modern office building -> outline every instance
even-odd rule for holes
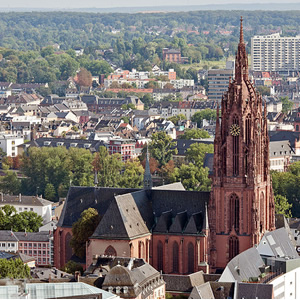
[[[292,72],[300,70],[300,35],[293,37],[281,37],[279,33],[277,33],[264,36],[255,36],[251,38],[251,50],[252,70],[257,71],[275,71],[288,74]]]
[[[224,69],[212,69],[208,70],[208,99],[210,100],[221,101],[223,95],[228,89],[228,87],[229,79],[234,77],[234,62],[230,61],[226,63],[226,68]]]

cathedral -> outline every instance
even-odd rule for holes
[[[269,169],[269,142],[267,129],[266,106],[264,110],[261,96],[257,92],[248,78],[248,60],[243,37],[243,27],[241,18],[240,36],[235,67],[235,77],[229,84],[228,91],[224,94],[221,105],[221,115],[217,120],[214,147],[214,164],[211,192],[186,191],[180,182],[153,188],[149,165],[145,166],[144,189],[103,188],[99,187],[70,187],[65,204],[54,234],[54,265],[61,268],[72,256],[70,244],[72,233],[72,224],[78,220],[82,211],[90,207],[95,208],[101,217],[100,223],[86,244],[86,267],[90,265],[94,257],[102,255],[143,258],[158,270],[168,274],[187,274],[202,270],[206,272],[214,272],[224,269],[226,265],[234,256],[258,243],[265,232],[275,229],[275,208]],[[219,108],[216,115],[220,115]]]

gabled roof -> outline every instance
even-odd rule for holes
[[[3,205],[7,204],[11,205],[15,205],[38,206],[45,206],[52,205],[54,202],[49,201],[38,196],[26,196],[19,194],[21,195],[16,196],[10,195],[3,195],[3,199],[1,199],[0,204]]]
[[[187,215],[186,211],[182,211],[184,212],[181,212],[176,215],[174,220],[172,224],[169,229],[169,232],[172,233],[182,233],[185,227],[187,220]]]
[[[95,231],[92,237],[101,238],[124,239],[132,239],[137,237],[146,235],[150,233],[145,223],[131,194],[124,194],[126,195],[115,196],[110,205],[108,209]]]
[[[107,210],[114,196],[114,195],[118,195],[132,192],[138,189],[113,188],[109,188],[81,187],[70,187],[65,203],[62,213],[57,226],[72,227],[72,224],[80,218],[80,214],[86,209],[91,207],[96,209],[101,217],[103,216]]]

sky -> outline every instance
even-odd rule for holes
[[[240,3],[259,3],[300,3],[300,0],[208,0],[150,0],[116,0],[112,1],[102,0],[51,0],[44,1],[46,0],[0,0],[0,7],[3,8],[47,8],[85,8],[94,7],[98,8],[119,7],[142,7],[149,6],[173,6],[178,5],[182,6],[195,5],[209,5],[213,4]]]

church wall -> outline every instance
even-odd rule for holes
[[[158,247],[159,242],[161,242],[163,246],[163,273],[168,274],[187,274],[195,272],[202,270],[206,272],[208,271],[207,258],[207,236],[177,235],[173,235],[153,234],[152,239],[152,257],[151,264],[159,271],[161,271],[159,266]],[[194,261],[189,266],[189,246],[192,245],[193,249],[193,257],[190,258]],[[178,247],[178,257],[179,258],[174,258],[174,243],[177,243]],[[175,259],[177,261],[178,259],[178,263],[176,268],[174,261]],[[193,268],[191,269],[192,264]]]
[[[69,235],[72,235],[72,228],[67,228],[57,227],[57,228],[54,232],[54,265],[56,268],[60,268],[64,266],[70,258],[70,253],[71,255],[72,251],[71,247],[68,242],[70,239],[66,237],[69,237]]]
[[[147,261],[149,261],[149,245],[150,235],[148,236],[139,238],[132,240],[122,240],[106,239],[108,240],[102,239],[90,239],[87,244],[86,259],[86,266],[88,267],[92,262],[94,255],[109,255],[113,252],[106,252],[108,247],[112,247],[116,253],[112,255],[123,257],[130,257],[143,258]],[[148,244],[148,250],[146,249]]]

